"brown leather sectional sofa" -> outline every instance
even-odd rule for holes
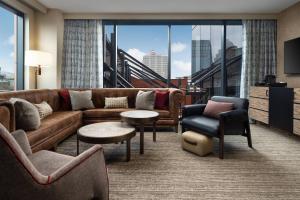
[[[108,121],[116,121],[120,120],[119,114],[124,111],[134,109],[136,95],[139,90],[155,90],[157,89],[121,88],[106,88],[104,89],[92,89],[92,99],[95,106],[95,109],[80,111],[62,110],[61,105],[61,98],[59,95],[59,90],[51,90],[47,89],[37,90],[31,90],[0,93],[0,100],[3,101],[7,100],[13,97],[25,99],[33,103],[40,103],[43,101],[47,101],[51,106],[54,112],[52,115],[47,117],[41,121],[41,125],[38,130],[27,132],[27,135],[33,152],[34,152],[44,149],[50,149],[56,146],[60,142],[70,135],[74,134],[78,128],[85,124]],[[169,98],[169,110],[155,110],[160,113],[160,118],[157,124],[158,128],[160,126],[174,127],[176,131],[178,124],[179,107],[183,100],[183,91],[176,89],[169,89],[170,93]],[[8,130],[12,131],[15,129],[14,120],[14,110],[11,104],[2,102],[0,105],[0,121]],[[120,97],[123,96],[128,96],[129,109],[104,109],[104,101],[105,97]]]

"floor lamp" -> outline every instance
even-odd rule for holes
[[[25,65],[30,67],[34,67],[35,69],[35,89],[38,89],[38,76],[40,76],[42,72],[42,67],[50,67],[52,64],[52,56],[50,53],[42,51],[33,50],[29,50],[25,52]]]

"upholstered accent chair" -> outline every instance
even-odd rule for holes
[[[222,159],[224,158],[224,135],[241,135],[247,137],[248,145],[251,149],[252,147],[251,134],[248,114],[249,100],[240,98],[234,97],[215,96],[211,98],[212,101],[233,103],[233,110],[227,112],[223,112],[219,114],[219,119],[209,117],[202,115],[207,104],[201,104],[187,105],[183,107],[182,114],[182,121],[181,123],[182,127],[182,131],[190,130],[204,134],[208,136],[219,138],[219,158]]]
[[[25,200],[30,199],[56,200],[58,199],[63,200],[104,199],[108,199],[108,179],[102,147],[100,145],[96,145],[76,157],[64,155],[49,151],[44,150],[32,153],[25,131],[20,130],[10,133],[0,123],[0,193],[1,199],[21,199]]]

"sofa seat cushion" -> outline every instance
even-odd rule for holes
[[[118,119],[120,118],[120,114],[121,112],[134,110],[136,109],[130,108],[110,108],[112,109],[104,108],[99,108],[97,109],[92,109],[83,111],[83,116],[85,119],[90,118],[103,118]],[[170,112],[167,110],[153,110],[159,113],[161,119],[162,118],[169,118],[170,116]]]
[[[43,150],[42,150],[28,156],[29,159],[37,170],[42,174],[46,176],[50,175],[57,170],[63,166],[71,161],[75,157],[59,154],[54,152]]]
[[[78,121],[81,121],[81,112],[79,111],[64,111],[62,112],[55,112],[51,115],[41,120],[41,124],[40,128],[34,131],[27,132],[27,135],[31,146],[35,145],[48,139],[59,133],[60,131],[73,125],[74,124],[78,123]]]
[[[153,110],[159,113],[160,118],[164,118],[162,119],[166,118],[170,118],[170,111],[168,110]]]
[[[211,118],[203,116],[191,116],[183,118],[182,123],[183,126],[187,128],[195,131],[200,132],[203,134],[210,136],[218,137],[219,125],[219,120],[215,119],[216,118]]]

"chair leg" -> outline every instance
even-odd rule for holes
[[[251,132],[249,122],[246,127],[246,135],[247,133],[246,137],[247,136],[248,145],[251,149],[252,147],[252,143]]]
[[[178,124],[174,126],[175,133],[178,133]]]
[[[222,135],[221,137],[220,135],[219,142],[219,158],[222,159],[224,158],[224,135]]]
[[[186,130],[184,126],[182,124],[181,126],[181,133],[184,133]]]

